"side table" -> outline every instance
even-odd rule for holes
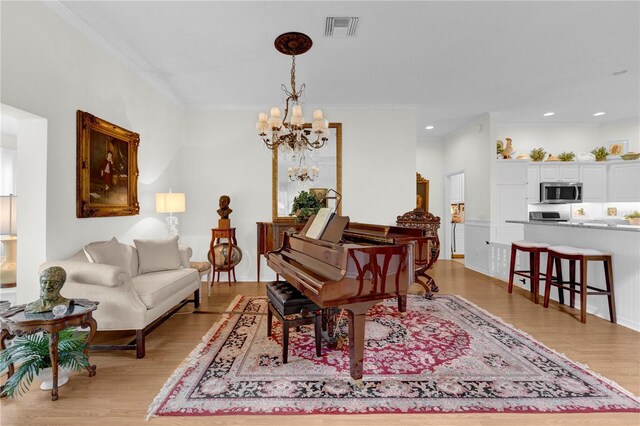
[[[0,349],[6,349],[6,340],[25,334],[40,332],[49,332],[49,348],[52,366],[53,386],[51,392],[53,402],[58,399],[58,333],[64,329],[74,326],[89,327],[90,331],[87,340],[87,347],[84,354],[88,354],[89,347],[93,340],[97,329],[97,324],[92,316],[92,312],[97,309],[99,302],[95,302],[84,299],[74,299],[72,304],[64,315],[55,318],[52,312],[38,313],[25,313],[25,305],[20,305],[4,311],[0,317],[1,332],[0,337]],[[96,375],[96,365],[88,365],[87,370],[90,377]],[[8,378],[14,374],[14,367],[11,363],[8,368]]]
[[[216,271],[218,275],[218,283],[220,280],[220,272],[227,272],[229,285],[231,285],[231,275],[233,272],[233,281],[236,282],[235,273],[235,266],[231,266],[233,250],[233,247],[237,245],[235,234],[235,228],[211,228],[212,235],[210,245],[210,250],[213,270],[211,284],[212,286],[215,279]],[[227,265],[223,267],[218,267],[216,266],[214,249],[215,245],[219,243],[221,239],[226,239],[228,243],[227,256]]]

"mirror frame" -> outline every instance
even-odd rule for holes
[[[291,216],[278,216],[277,206],[278,192],[278,149],[273,150],[272,161],[272,218],[273,222],[290,222],[295,219]],[[337,188],[333,188],[340,194],[342,194],[342,123],[333,123],[329,123],[329,129],[336,129],[336,184]],[[341,215],[342,211],[342,207],[341,203],[338,207],[337,215]],[[305,128],[311,128],[311,124],[305,124]]]

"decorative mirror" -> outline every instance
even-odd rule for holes
[[[272,167],[272,221],[289,221],[293,219],[291,212],[294,198],[302,191],[308,192],[312,189],[333,189],[341,194],[342,176],[342,123],[329,123],[330,132],[329,139],[323,147],[306,152],[306,164],[301,164],[298,158],[294,157],[292,153],[284,153],[279,150],[273,150]],[[307,167],[307,177],[302,177],[300,171]],[[341,208],[339,204],[337,213],[341,215]],[[329,203],[329,207],[335,206],[335,199],[333,204]]]

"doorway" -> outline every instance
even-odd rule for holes
[[[6,239],[12,242],[11,260],[5,247],[3,263],[12,268],[11,277],[15,283],[14,287],[0,288],[0,300],[9,301],[12,305],[24,303],[37,299],[39,293],[38,268],[46,259],[46,252],[47,144],[47,120],[31,113],[0,103],[0,118],[5,135],[2,136],[3,160],[8,160],[11,154],[16,157],[9,176],[8,168],[3,167],[3,172],[8,172],[2,178],[2,192],[13,192],[6,195],[11,203],[2,203],[11,209],[11,216],[3,214],[2,217],[13,217],[7,233],[3,230],[3,246]]]
[[[450,173],[446,176],[445,183],[445,237],[446,243],[445,250],[448,258],[457,262],[464,264],[464,255],[465,239],[464,235],[465,195],[465,170]]]

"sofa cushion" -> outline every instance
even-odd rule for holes
[[[139,274],[180,269],[182,267],[181,258],[178,247],[178,236],[172,238],[159,240],[134,240],[137,249],[139,266],[138,269]]]
[[[92,263],[102,263],[122,267],[129,272],[132,278],[138,275],[138,257],[136,249],[130,245],[119,243],[115,237],[108,241],[98,241],[85,245],[83,249],[68,260],[79,260],[79,254],[82,253],[82,257]],[[117,254],[123,254],[124,258],[122,258]],[[110,263],[115,260],[115,263]]]
[[[186,288],[195,281],[199,281],[199,277],[196,270],[192,269],[177,269],[179,270],[166,271],[143,274],[131,279],[136,292],[145,305],[149,310],[165,301],[179,291]]]

